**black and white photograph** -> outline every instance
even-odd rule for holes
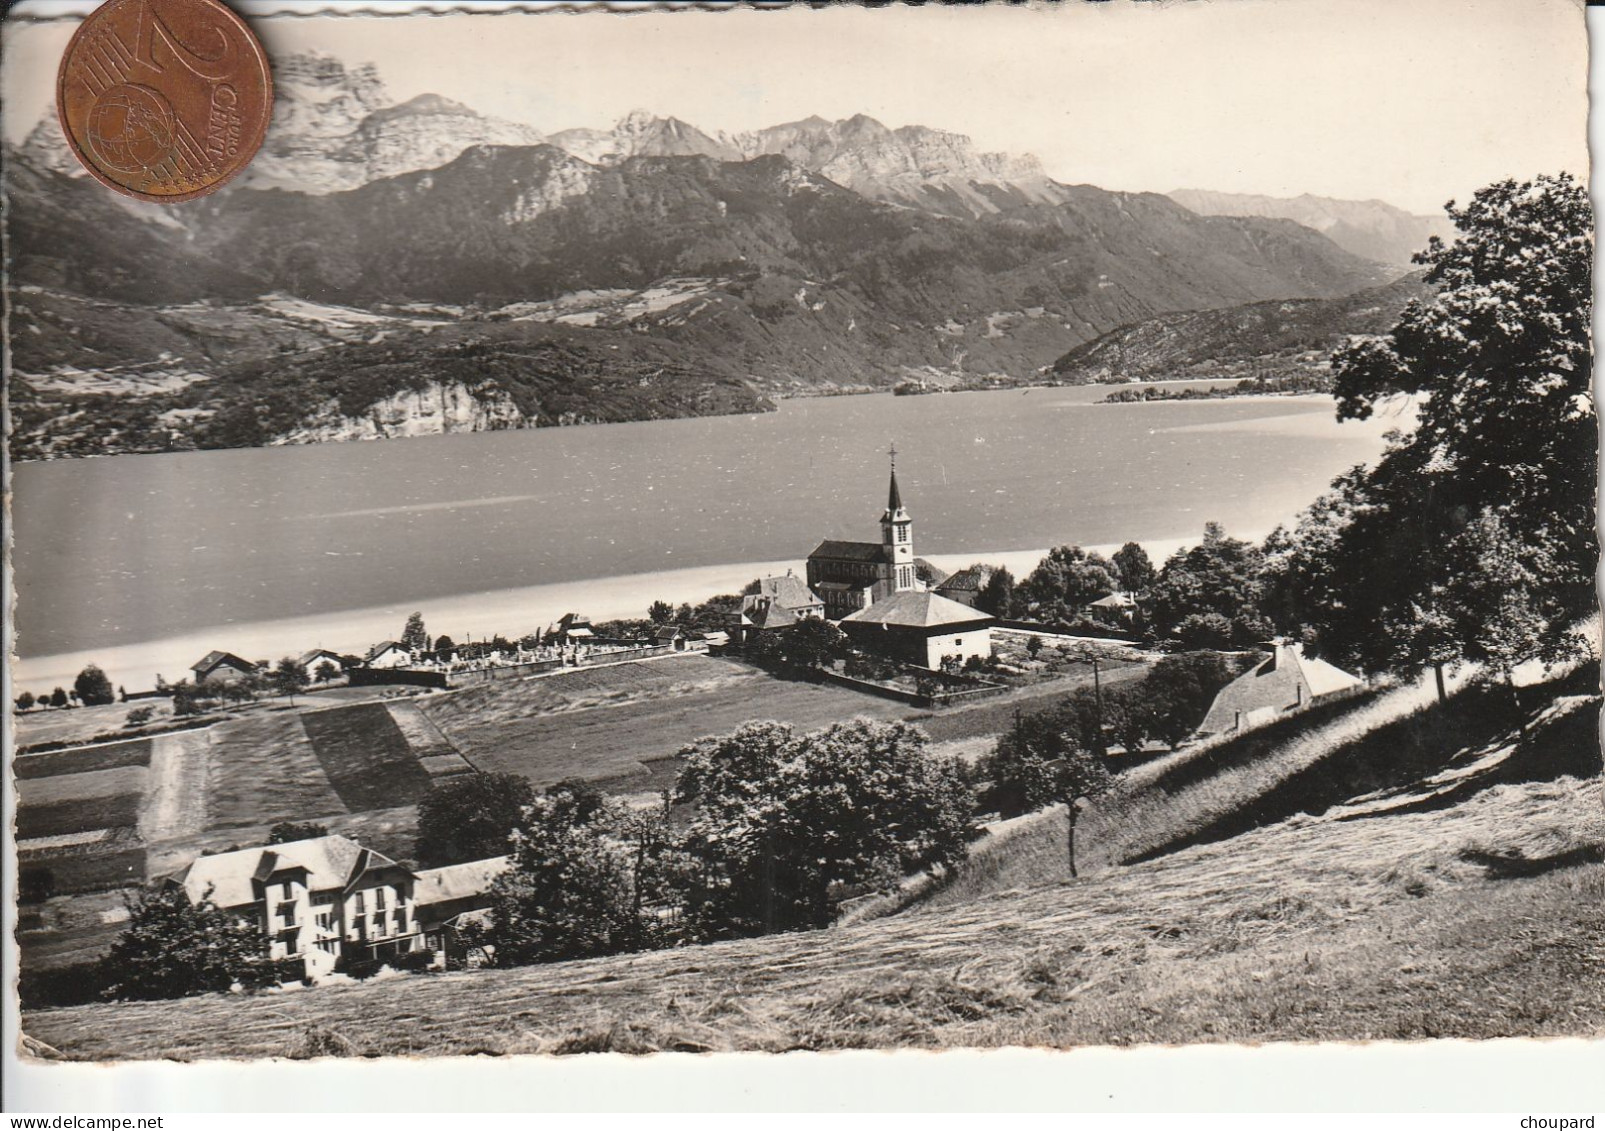
[[[27,10],[4,23],[3,130],[9,569],[7,719],[19,1055],[37,1063],[1168,1046],[1605,1036],[1605,789],[1602,785],[1586,28],[1572,0],[1222,0],[1168,3],[245,16],[271,71],[271,118],[259,148],[223,186],[165,203],[107,179],[205,164],[160,91],[173,74],[204,75],[216,44],[167,11],[203,0],[121,0],[138,35]],[[95,132],[80,146],[66,99],[78,73]],[[214,121],[247,113],[211,85]]]

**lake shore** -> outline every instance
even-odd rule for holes
[[[457,595],[405,604],[389,604],[329,614],[221,625],[158,640],[14,660],[11,675],[16,691],[48,692],[55,686],[68,687],[86,664],[99,664],[113,683],[134,691],[151,688],[159,674],[171,683],[189,677],[188,667],[213,649],[228,651],[254,661],[277,659],[322,647],[342,653],[365,654],[373,645],[398,636],[410,612],[421,611],[430,635],[448,635],[460,642],[501,634],[510,638],[547,629],[568,611],[581,612],[596,620],[643,617],[653,600],[694,604],[721,593],[736,593],[755,577],[805,571],[804,560],[741,563],[650,572]],[[1046,554],[1047,548],[922,555],[950,573],[979,561],[1002,566],[1023,579]],[[1157,566],[1178,549],[1196,543],[1194,538],[1145,539],[1141,543]],[[1120,544],[1085,547],[1110,556]],[[1263,532],[1245,536],[1254,541],[1263,537]]]

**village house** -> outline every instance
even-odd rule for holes
[[[973,658],[986,659],[992,655],[991,627],[995,618],[931,592],[903,592],[894,594],[844,618],[839,625],[852,645],[862,651],[876,653],[891,659],[934,670],[939,669],[945,659],[954,658],[961,663]]]
[[[991,567],[984,565],[972,565],[949,576],[934,587],[935,592],[948,599],[971,608],[976,608],[981,592],[990,580],[993,571]]]
[[[316,648],[301,655],[298,661],[312,679],[316,680],[318,671],[325,663],[333,666],[337,673],[343,673],[345,666],[345,661],[341,655],[325,648]]]
[[[436,965],[444,966],[454,960],[467,964],[470,956],[462,934],[463,928],[472,923],[485,923],[488,912],[488,893],[496,878],[511,868],[511,856],[502,856],[418,871],[415,886],[418,919],[425,946],[436,954]]]
[[[258,674],[258,665],[229,652],[215,650],[210,652],[198,662],[191,666],[195,685],[199,687],[204,684],[218,685],[237,682]]]
[[[1322,660],[1304,656],[1300,645],[1279,641],[1271,643],[1269,656],[1220,690],[1194,736],[1199,738],[1215,734],[1246,731],[1320,701],[1355,690],[1363,684],[1358,678]]]
[[[804,582],[789,572],[785,575],[760,578],[758,592],[744,595],[737,622],[743,642],[751,641],[759,632],[789,628],[806,618],[821,618],[825,616],[825,603]]]
[[[560,618],[554,635],[556,643],[566,646],[593,644],[598,639],[590,618],[583,614],[571,612],[565,614]]]
[[[384,641],[370,650],[365,658],[365,663],[368,668],[395,669],[410,667],[413,663],[413,656],[409,650],[396,641]]]
[[[803,582],[789,571],[785,575],[764,577],[758,580],[758,593],[743,595],[742,613],[764,606],[776,606],[786,609],[799,619],[809,617],[822,617],[826,614],[824,601]]]

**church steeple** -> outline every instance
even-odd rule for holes
[[[881,518],[882,533],[889,575],[884,579],[891,584],[893,591],[908,591],[917,589],[914,567],[912,536],[912,520],[903,503],[895,468],[896,450],[894,444],[889,451],[891,467],[887,507]]]

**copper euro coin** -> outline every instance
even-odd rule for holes
[[[245,23],[218,0],[108,0],[83,22],[67,46],[58,77],[57,110],[69,145],[90,174],[112,189],[143,200],[168,203],[186,201],[212,192],[240,172],[258,151],[271,118],[272,82],[264,51]]]

